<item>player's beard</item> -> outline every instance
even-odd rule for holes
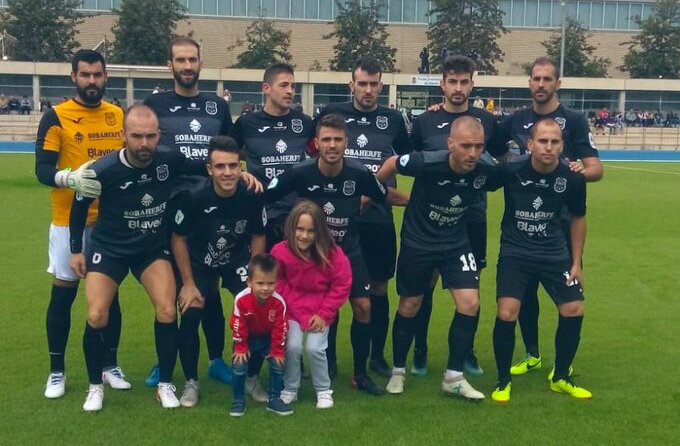
[[[538,99],[536,94],[532,94],[532,98],[534,102],[541,105],[550,102],[555,95],[555,91],[551,94],[544,90],[540,92],[544,94],[543,98]]]
[[[94,84],[90,84],[83,88],[76,86],[77,95],[81,99],[83,103],[90,105],[98,105],[102,99],[106,89],[105,85],[101,89]]]
[[[453,94],[449,97],[449,101],[452,105],[457,106],[461,106],[467,103],[468,99],[468,94],[467,96],[464,92],[459,94]],[[455,96],[462,97],[462,99],[458,100],[459,99]]]
[[[182,79],[181,72],[179,71],[173,70],[173,76],[175,81],[183,88],[188,90],[193,88],[198,83],[199,77],[199,71],[192,71],[193,75],[192,79],[188,82]]]

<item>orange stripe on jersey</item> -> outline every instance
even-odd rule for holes
[[[72,99],[57,106],[43,116],[39,127],[36,144],[36,151],[44,150],[58,152],[57,170],[69,167],[74,170],[87,161],[98,159],[107,154],[119,150],[123,147],[122,131],[123,127],[123,112],[121,108],[104,101],[97,107],[85,107]],[[52,223],[57,226],[68,226],[73,193],[70,189],[54,188],[51,193],[52,215]],[[96,219],[96,206],[92,206],[89,211],[87,225],[93,224]]]

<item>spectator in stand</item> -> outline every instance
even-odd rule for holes
[[[20,108],[20,103],[18,99],[13,96],[10,96],[9,103],[9,113],[12,114],[13,112],[18,113]]]
[[[637,116],[634,110],[632,109],[625,113],[625,122],[626,126],[635,126],[637,122]]]
[[[656,110],[658,111],[654,114],[654,126],[657,127],[662,127],[663,125],[664,120],[663,119],[663,115],[660,110]]]
[[[9,111],[9,100],[4,94],[0,94],[0,114],[7,114]]]
[[[473,105],[473,107],[481,109],[485,109],[485,104],[483,99],[479,97],[478,97],[474,100]]]
[[[25,95],[21,98],[19,111],[21,115],[30,115],[32,108],[31,100]]]
[[[228,89],[224,89],[222,97],[227,104],[230,104],[232,99],[232,97],[230,92]]]
[[[241,115],[245,115],[251,112],[251,103],[250,105],[249,101],[245,101],[242,106]]]
[[[429,74],[430,70],[429,61],[429,52],[427,47],[423,47],[419,55],[420,61],[420,66],[418,70],[419,73],[424,74]]]
[[[39,104],[39,110],[41,113],[46,111],[52,108],[51,100],[50,102],[47,98],[42,98]]]
[[[488,99],[486,105],[486,111],[493,114],[495,108],[495,104],[493,99]]]

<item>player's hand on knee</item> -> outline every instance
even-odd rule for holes
[[[251,174],[247,172],[242,172],[240,176],[241,181],[246,185],[247,189],[256,193],[261,193],[265,190],[262,184],[256,177]]]
[[[80,166],[77,170],[73,171],[69,169],[65,169],[58,172],[55,177],[55,182],[58,187],[67,187],[87,198],[97,198],[101,193],[101,184],[96,178],[96,172],[89,167],[95,161],[90,161]]]
[[[283,367],[285,362],[284,357],[277,357],[271,356],[272,361],[279,367]]]
[[[70,266],[74,273],[80,278],[85,278],[86,272],[87,274],[86,267],[86,263],[84,255],[81,253],[76,254],[72,254],[70,258]]]
[[[188,309],[192,307],[202,308],[204,300],[198,288],[194,285],[184,285],[181,289],[178,298],[178,302],[180,309],[180,314],[185,314]]]
[[[583,274],[579,263],[575,265],[573,265],[567,277],[566,284],[570,286],[578,284],[582,290],[583,288]]]
[[[248,362],[249,356],[249,350],[248,352],[242,353],[234,353],[232,357],[233,359],[233,364],[236,365],[244,364]]]

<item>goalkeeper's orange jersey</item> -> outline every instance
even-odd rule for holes
[[[119,150],[123,147],[122,129],[124,116],[121,108],[104,101],[97,107],[87,107],[71,99],[44,113],[39,126],[36,144],[36,153],[43,151],[52,151],[58,153],[57,171],[70,167],[73,171],[88,161],[98,159],[111,152]],[[71,206],[74,192],[67,188],[54,188],[51,193],[52,223],[57,226],[68,226]],[[87,224],[91,225],[95,222],[97,214],[96,206],[92,206],[89,212]]]

